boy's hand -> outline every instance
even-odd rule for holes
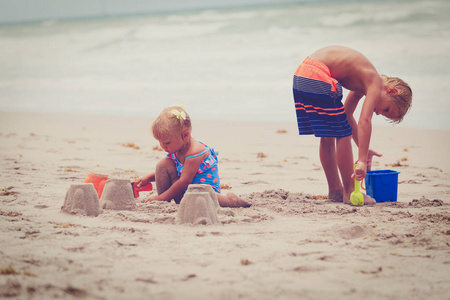
[[[373,156],[377,156],[380,157],[384,154],[380,154],[375,151],[371,149],[369,149],[368,152],[367,167],[367,171],[370,171],[371,169],[372,162]]]
[[[357,179],[355,180],[361,181],[364,177],[365,179],[367,169],[367,165],[365,163],[358,161],[358,164],[355,169],[353,174],[352,175],[352,179]]]

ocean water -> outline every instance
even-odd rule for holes
[[[61,7],[47,15],[37,9],[16,17],[16,21],[40,20],[36,22],[0,25],[0,111],[20,111],[69,112],[141,115],[155,116],[166,106],[182,102],[193,118],[243,120],[279,120],[296,122],[292,93],[292,79],[294,71],[305,57],[324,45],[339,44],[354,48],[365,54],[382,74],[401,77],[411,85],[414,94],[413,107],[401,126],[424,128],[450,129],[450,0],[388,1],[220,1],[193,1],[190,7],[176,5],[176,1],[163,2],[170,6],[157,7],[145,14],[139,4],[145,1],[134,1],[136,9],[99,6],[102,13],[98,16],[91,11],[75,10],[71,13]],[[12,23],[14,14],[3,9],[0,18],[5,23]],[[374,124],[389,124],[380,116],[374,116]],[[20,1],[0,0],[0,6],[15,2],[19,6]],[[126,16],[113,16],[122,13]]]

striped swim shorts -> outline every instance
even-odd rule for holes
[[[293,81],[293,92],[299,132],[300,135],[306,135],[313,134],[318,137],[344,137],[352,134],[352,129],[347,119],[342,102],[342,87],[337,80],[331,77],[329,68],[321,62],[308,58],[307,57],[296,70]]]

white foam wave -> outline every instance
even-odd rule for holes
[[[57,22],[52,24],[0,27],[0,66],[0,110],[64,110],[90,112],[135,113],[158,112],[166,105],[183,102],[194,117],[273,119],[293,120],[291,80],[294,71],[303,58],[319,48],[331,44],[343,44],[357,49],[369,57],[380,72],[401,77],[412,85],[415,97],[411,120],[420,120],[414,115],[422,112],[448,116],[450,112],[450,103],[446,97],[450,92],[450,86],[443,84],[449,80],[450,54],[450,22],[445,17],[450,6],[444,1],[415,1],[405,7],[404,0],[362,4],[358,9],[365,12],[364,16],[349,5],[338,4],[295,6],[286,8],[228,11],[209,11],[159,16],[77,22]]]

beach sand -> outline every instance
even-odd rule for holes
[[[385,155],[377,159],[373,169],[391,169],[400,171],[398,203],[380,203],[372,207],[356,207],[328,201],[326,181],[318,157],[318,139],[310,136],[298,137],[294,115],[292,122],[258,122],[193,120],[193,136],[219,150],[219,165],[223,192],[233,192],[254,203],[250,208],[218,208],[219,225],[176,225],[175,220],[179,206],[173,203],[138,203],[136,210],[104,210],[96,217],[60,212],[67,191],[72,183],[82,183],[91,170],[111,177],[134,180],[150,172],[164,155],[150,133],[151,117],[128,117],[96,115],[20,113],[0,113],[0,255],[0,296],[21,299],[81,298],[94,299],[450,299],[450,160],[447,156],[450,140],[449,131],[406,129],[400,125],[374,128],[371,148]],[[141,192],[141,201],[153,192]]]

